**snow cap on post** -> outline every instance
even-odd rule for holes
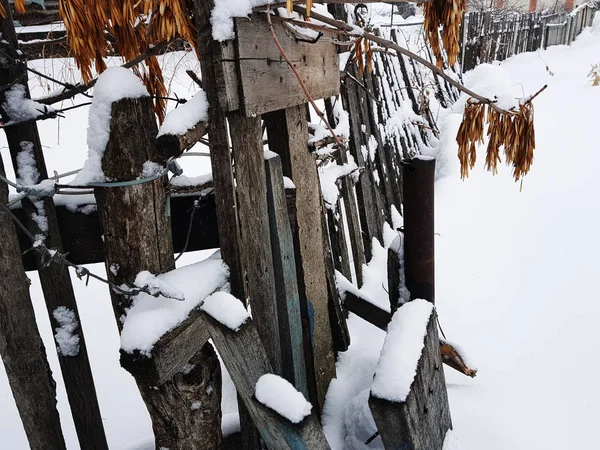
[[[391,320],[375,373],[374,379],[371,389],[371,394],[375,397],[393,402],[402,402],[406,401],[416,374],[419,361],[423,350],[427,328],[433,309],[433,304],[425,300],[419,299],[407,303],[400,307]]]
[[[265,374],[258,379],[255,388],[255,396],[258,401],[267,407],[273,410],[293,423],[298,424],[306,417],[310,415],[313,406],[307,401],[302,393],[296,390],[293,385],[283,378],[274,374]]]
[[[125,99],[136,99],[149,96],[148,92],[140,80],[131,70],[120,67],[114,67],[108,69],[100,75],[94,89],[94,94],[89,113],[87,136],[88,156],[83,168],[74,180],[74,184],[82,184],[107,181],[102,169],[102,160],[110,135],[111,112],[113,103]]]

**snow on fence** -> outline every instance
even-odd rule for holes
[[[569,45],[581,33],[582,29],[592,24],[596,10],[588,4],[583,4],[572,12],[547,15],[537,12],[523,14],[504,11],[476,11],[466,14],[463,20],[462,34],[463,32],[461,63],[463,71],[473,70],[478,64],[491,62],[495,60],[501,61],[516,54],[543,49],[553,45]]]
[[[95,123],[105,123],[97,134],[104,136],[94,171],[111,181],[89,184],[96,197],[75,208],[46,197],[32,201],[26,196],[11,212],[37,234],[43,235],[35,218],[44,209],[49,230],[33,252],[28,230],[11,233],[11,215],[0,209],[2,254],[11,255],[0,262],[0,286],[21,293],[2,315],[14,321],[13,345],[0,348],[32,448],[42,448],[45,441],[64,449],[54,398],[54,389],[36,327],[27,292],[25,270],[39,270],[54,329],[65,325],[53,312],[69,310],[70,324],[80,324],[68,273],[62,266],[105,261],[117,326],[122,333],[121,365],[133,375],[151,414],[157,446],[168,448],[216,448],[221,440],[220,429],[200,424],[197,409],[211,411],[218,425],[219,390],[205,389],[206,376],[218,377],[219,363],[207,339],[212,340],[232,378],[241,401],[242,431],[247,448],[261,448],[259,435],[269,448],[329,448],[319,421],[329,383],[335,375],[335,356],[350,345],[344,308],[385,329],[391,313],[374,310],[349,285],[362,285],[362,265],[373,257],[372,239],[383,240],[384,225],[402,205],[404,213],[404,242],[389,249],[390,311],[415,297],[434,302],[433,199],[434,160],[422,156],[438,134],[434,107],[453,103],[458,93],[443,80],[425,72],[408,58],[386,52],[373,52],[373,73],[360,73],[357,63],[337,53],[330,41],[295,40],[284,24],[275,22],[273,32],[316,98],[323,98],[324,110],[338,137],[348,141],[340,148],[319,122],[307,120],[307,98],[274,44],[264,14],[236,20],[237,39],[221,42],[212,39],[212,1],[196,0],[196,17],[201,53],[202,85],[211,108],[207,121],[203,96],[195,98],[204,111],[184,127],[157,130],[150,97],[124,95],[106,104]],[[69,326],[69,339],[78,339],[78,352],[61,352],[59,358],[81,448],[107,448],[81,326]],[[207,134],[213,174],[194,187],[165,183],[161,168]],[[313,406],[303,407],[301,423],[293,424],[256,399],[257,382],[271,372],[288,380]],[[23,139],[32,142],[38,183],[48,178],[35,122],[6,128],[12,159],[17,160]],[[30,373],[37,388],[33,421],[31,394],[18,379],[22,367],[10,363],[25,342],[32,347]],[[173,253],[220,247],[220,253],[203,263],[174,271]],[[9,54],[18,55],[18,44],[12,22],[2,20],[3,45]],[[2,85],[28,79],[23,65],[0,70]],[[382,27],[375,33],[409,47],[409,38],[392,27]],[[252,319],[240,304],[235,315],[214,302],[236,301],[251,305]],[[386,429],[381,431],[386,448],[397,448],[403,438]],[[439,359],[437,334],[430,332],[428,357]],[[345,9],[332,4],[331,13],[344,20]],[[78,276],[91,276],[83,267],[76,266]],[[265,128],[270,152],[265,154],[263,138]],[[447,411],[447,401],[442,394],[438,403]],[[448,423],[438,423],[440,433],[446,433]],[[0,201],[6,205],[9,193],[2,191]],[[104,96],[99,82],[96,102]],[[211,284],[200,277],[212,272]],[[377,405],[397,412],[396,405]],[[421,55],[432,61],[425,47]]]

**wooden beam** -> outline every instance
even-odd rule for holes
[[[345,309],[356,314],[363,319],[380,329],[386,331],[388,324],[391,319],[391,313],[370,302],[369,300],[358,296],[350,292],[346,292],[342,294],[342,304]]]
[[[174,251],[178,253],[182,251],[191,251],[220,248],[217,225],[216,210],[214,192],[201,198],[198,207],[191,221],[192,225],[187,248],[185,246],[190,225],[191,211],[198,196],[192,195],[172,196],[170,202],[170,210]],[[68,253],[68,259],[75,264],[90,264],[104,261],[104,254],[102,238],[103,233],[97,211],[89,213],[74,212],[72,208],[58,205],[56,209],[58,225],[63,244],[64,251]],[[27,271],[37,270],[33,253],[29,252],[22,256],[24,266]],[[31,243],[22,231],[18,230],[21,253],[31,248]],[[21,221],[25,220],[25,214],[22,208],[17,208],[12,211]],[[95,208],[95,204],[81,205],[81,209]]]

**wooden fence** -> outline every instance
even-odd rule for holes
[[[53,328],[59,326],[53,314],[57,307],[68,307],[78,319],[69,273],[61,269],[67,259],[76,264],[104,261],[118,325],[132,298],[113,286],[132,285],[137,273],[145,269],[157,274],[173,269],[173,252],[219,247],[230,274],[231,293],[244,303],[251,302],[253,319],[233,333],[198,309],[156,342],[151,353],[122,351],[121,365],[132,374],[149,409],[158,446],[176,449],[219,448],[221,435],[189,406],[191,395],[218,424],[219,390],[206,390],[207,380],[219,380],[218,360],[207,341],[210,337],[231,375],[240,399],[240,415],[245,448],[260,449],[262,440],[270,449],[329,448],[319,421],[329,383],[335,375],[335,356],[351,344],[346,324],[346,311],[352,311],[384,330],[391,316],[389,311],[370,309],[368,301],[337,287],[336,270],[357,286],[362,284],[362,266],[373,257],[372,239],[383,240],[384,223],[391,223],[393,208],[405,213],[404,248],[389,251],[390,311],[398,309],[401,272],[412,297],[434,302],[433,189],[435,161],[419,157],[420,150],[432,142],[438,132],[431,97],[446,107],[457,98],[457,92],[435,75],[427,74],[410,59],[383,51],[373,54],[373,72],[361,74],[354,61],[340,68],[336,47],[326,39],[313,43],[293,39],[283,23],[274,23],[274,33],[291,56],[314,97],[324,99],[326,114],[334,128],[343,125],[340,101],[349,118],[348,147],[309,142],[309,131],[320,125],[307,123],[307,98],[274,44],[264,14],[236,21],[236,39],[222,43],[212,40],[210,20],[213,1],[196,0],[196,18],[201,48],[202,84],[210,103],[210,120],[168,141],[173,144],[164,148],[154,137],[157,133],[150,99],[123,100],[112,105],[111,133],[103,162],[103,172],[118,183],[136,179],[146,161],[161,163],[178,156],[207,131],[214,180],[181,193],[160,177],[134,186],[95,186],[96,212],[86,215],[55,206],[51,198],[25,198],[14,213],[32,231],[39,233],[35,219],[41,200],[50,225],[47,243],[57,254],[38,246],[34,252],[26,229],[12,233],[7,209],[0,210],[1,252],[11,264],[0,264],[0,318],[11,317],[10,326],[0,329],[9,345],[0,347],[31,448],[65,448],[54,402],[54,389],[31,309],[21,307],[29,302],[24,270],[39,270]],[[428,413],[377,398],[370,402],[386,448],[400,448],[408,442],[420,442],[416,434],[435,429],[436,445],[423,447],[413,443],[414,450],[441,450],[444,434],[451,425],[435,328],[431,323],[414,393],[407,405],[426,398],[445,419],[428,421],[401,432],[391,426]],[[76,355],[58,355],[81,448],[107,448],[82,330],[77,328],[81,351]],[[301,424],[293,425],[258,402],[253,389],[260,375],[271,372],[285,377],[310,399],[314,410]],[[23,140],[32,141],[39,181],[48,178],[36,126],[31,122],[6,129],[16,174],[20,169],[16,163]],[[324,204],[318,174],[333,164],[348,164],[353,159],[358,169],[336,179],[340,197]],[[28,78],[21,64],[1,68],[2,84],[21,83]],[[4,51],[18,55],[18,43],[10,20],[3,20]],[[31,367],[13,364],[23,345],[31,352]],[[391,26],[374,31],[398,43],[401,34]],[[268,146],[278,154],[265,160],[263,136],[266,129]],[[334,16],[344,20],[345,8],[329,5]],[[180,372],[191,362],[200,369],[185,377]],[[433,397],[422,380],[434,379],[437,386]],[[15,304],[3,293],[9,290],[21,293]],[[295,189],[284,189],[283,176],[292,179]],[[38,383],[20,378],[23,369]],[[0,190],[4,204],[8,193]]]
[[[523,14],[504,11],[474,11],[465,15],[462,30],[463,35],[461,60],[462,70],[466,71],[474,69],[478,64],[504,60],[516,54],[543,49],[553,45],[569,45],[581,32],[583,28],[592,24],[596,10],[588,4],[584,4],[570,13],[564,13],[547,15],[537,12]]]

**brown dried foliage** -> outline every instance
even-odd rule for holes
[[[500,147],[504,147],[504,157],[507,164],[512,165],[514,178],[517,182],[528,173],[533,162],[535,145],[534,112],[532,101],[527,101],[516,109],[506,111],[469,99],[466,104],[463,119],[457,135],[457,141],[459,145],[458,155],[461,165],[461,179],[468,177],[469,170],[475,166],[477,144],[483,143],[484,117],[488,127],[488,144],[486,152],[486,169],[494,174],[498,173],[498,165],[501,161]]]
[[[24,14],[26,12],[25,5],[25,0],[14,0],[15,10],[16,12],[20,14]],[[7,14],[3,4],[1,2],[0,5],[0,17],[2,18],[6,18]]]
[[[313,5],[313,0],[306,0],[306,6],[305,4],[306,9],[306,13],[307,17],[310,17],[311,10]],[[293,0],[286,0],[286,5],[288,13],[288,14],[292,12],[293,8]]]
[[[86,83],[93,78],[93,68],[98,74],[106,69],[105,59],[107,55],[107,32],[114,37],[120,53],[125,61],[129,61],[148,49],[150,45],[180,37],[186,39],[193,47],[197,48],[195,29],[191,17],[190,4],[185,0],[59,0],[59,11],[67,30],[70,48]],[[166,97],[167,92],[158,62],[154,56],[146,61],[145,67],[138,67],[135,71],[145,84],[150,94],[159,97]],[[161,122],[164,118],[165,104],[164,99],[156,99],[155,108]]]
[[[439,28],[442,27],[441,37],[443,46],[446,51],[449,65],[454,67],[460,50],[460,30],[462,19],[466,4],[466,0],[434,0],[424,3],[424,26],[425,34],[429,42],[436,59],[436,65],[441,69],[443,64],[442,54],[439,36]]]
[[[354,45],[354,59],[357,64],[360,76],[362,77],[366,68],[368,71],[368,73],[372,73],[373,69],[373,52],[370,40],[362,38],[356,38]],[[364,63],[366,58],[366,64]]]

